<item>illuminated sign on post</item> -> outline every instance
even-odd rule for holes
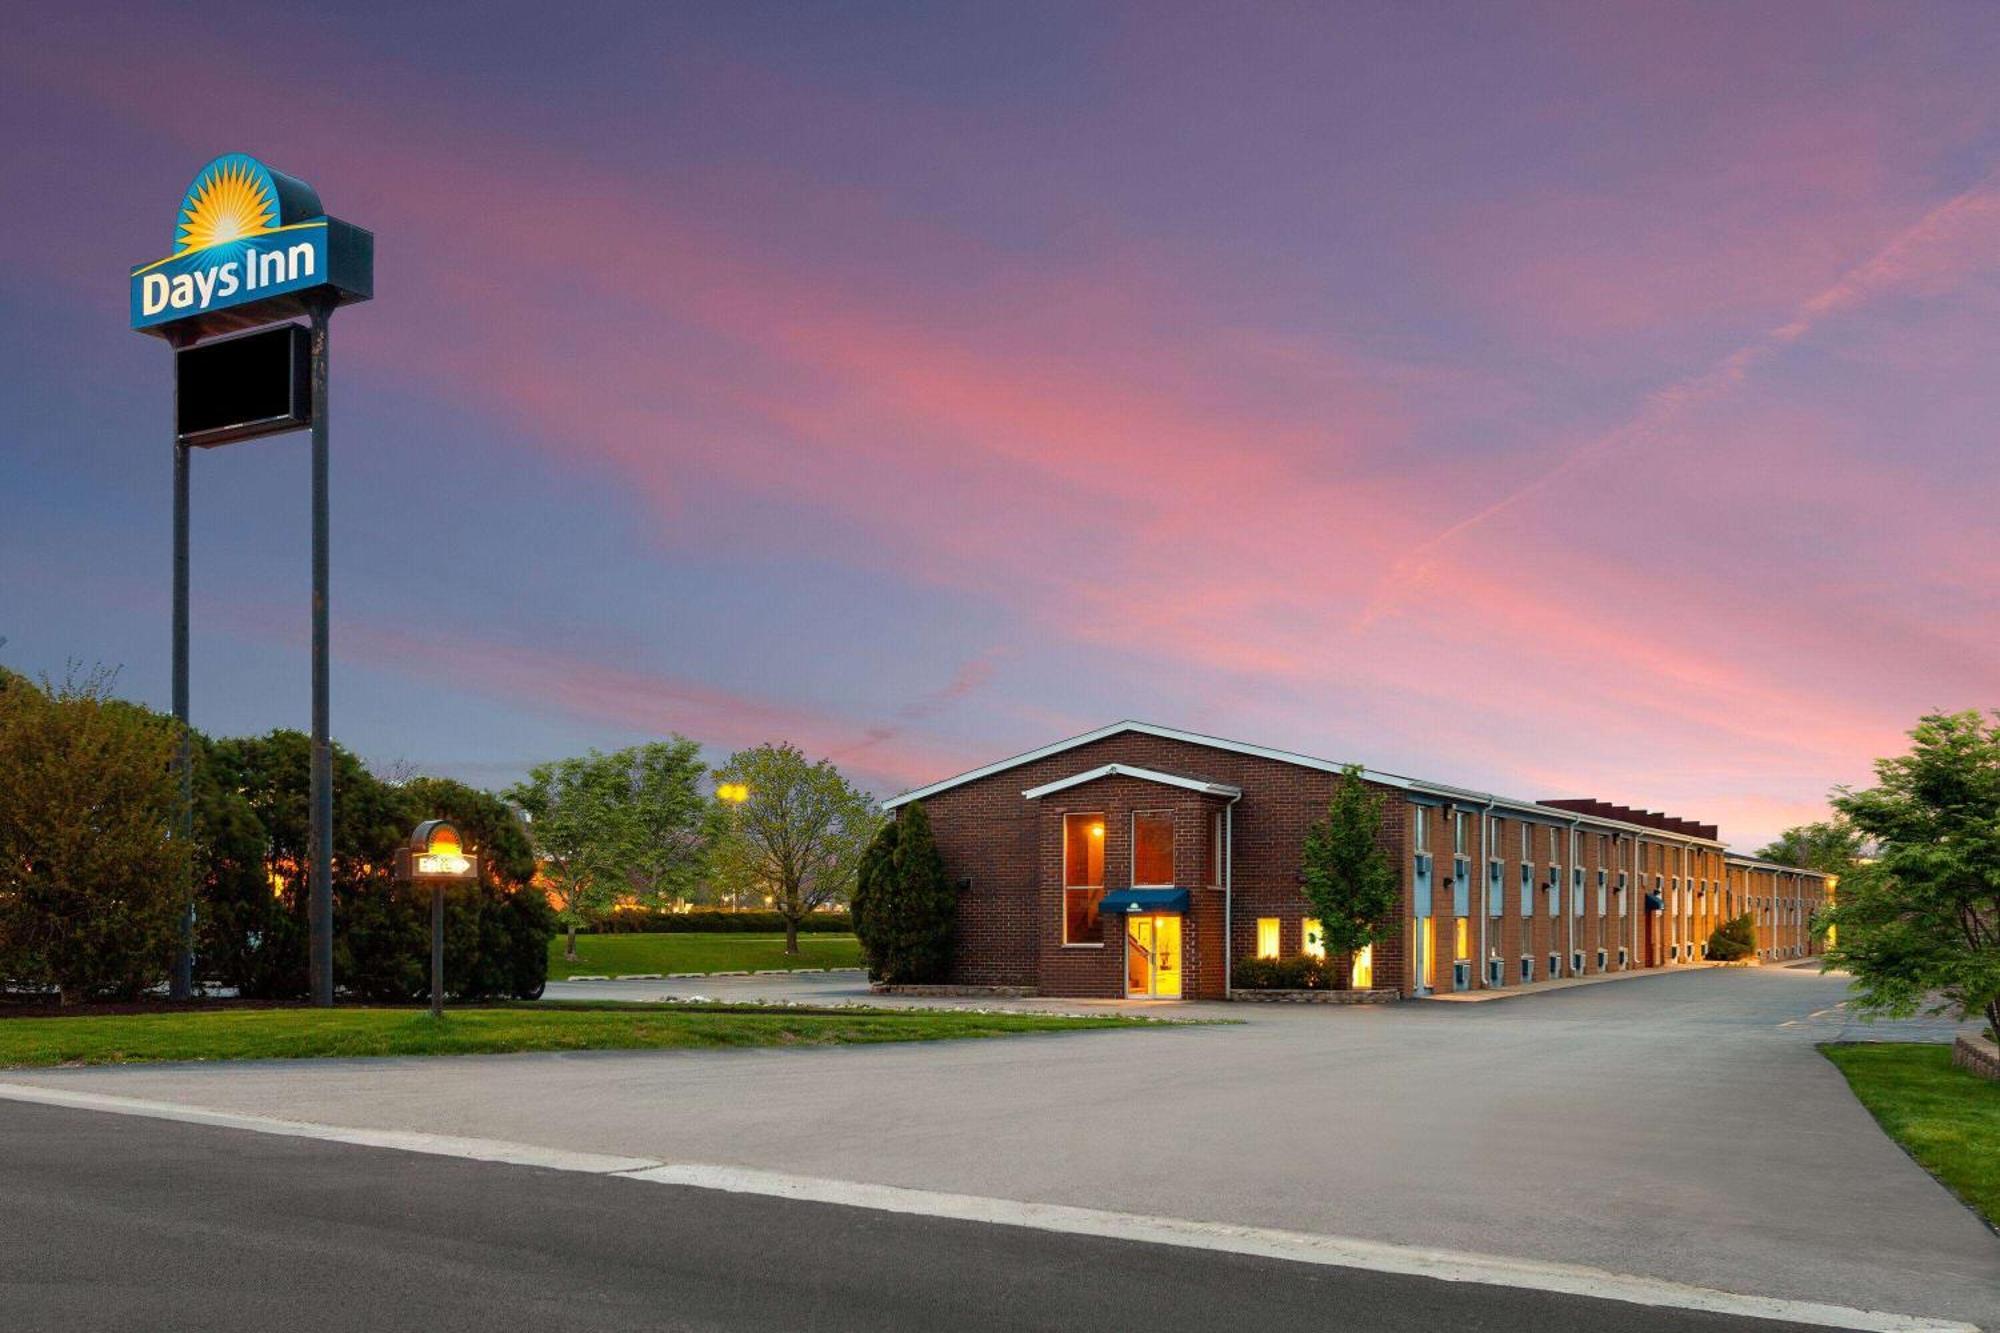
[[[431,1014],[441,1018],[443,1007],[444,917],[444,890],[448,884],[475,882],[478,873],[477,858],[468,853],[454,824],[442,819],[420,823],[404,846],[396,849],[395,874],[398,881],[431,887],[432,895]]]
[[[477,858],[467,852],[455,826],[446,820],[430,820],[418,826],[405,846],[397,851],[396,878],[412,883],[449,882],[469,882],[477,878]]]

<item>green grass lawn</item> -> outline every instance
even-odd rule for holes
[[[664,1004],[543,1004],[450,1008],[440,1022],[421,1009],[355,1008],[224,1009],[101,1016],[0,1018],[0,1067],[175,1061],[457,1054],[566,1050],[810,1046],[985,1037],[1140,1025],[1143,1021],[1111,1015],[1080,1017],[1017,1013]]]
[[[579,934],[575,962],[564,958],[565,941],[561,935],[550,944],[549,980],[562,980],[575,975],[702,973],[861,966],[860,944],[854,935],[845,933],[801,933],[799,956],[786,956],[782,933],[723,932]]]
[[[1929,1171],[1992,1223],[2000,1226],[2000,1085],[1953,1066],[1948,1045],[1879,1043],[1821,1045],[1820,1050],[1844,1073],[1857,1097],[1885,1130]]]

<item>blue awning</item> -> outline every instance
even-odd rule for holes
[[[1164,887],[1160,888],[1129,888],[1110,892],[1100,901],[1099,910],[1103,913],[1119,914],[1130,913],[1186,913],[1189,903],[1189,891],[1183,888]]]

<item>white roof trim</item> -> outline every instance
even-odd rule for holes
[[[1023,797],[1032,800],[1106,777],[1126,776],[1218,796],[1239,797],[1241,789],[1227,784],[1215,783],[1130,765],[1114,763],[1022,791]]]
[[[1334,761],[1258,745],[1126,719],[900,794],[883,803],[890,810],[994,774],[1126,732],[1134,732],[1273,760],[1336,774],[1346,766]],[[1469,804],[1494,807],[1549,823],[1624,831],[1665,841],[1723,847],[1718,841],[1542,805],[1533,802],[1390,774],[1363,767],[1361,776],[1374,783]]]

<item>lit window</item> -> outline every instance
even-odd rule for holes
[[[1420,923],[1419,943],[1421,984],[1426,988],[1433,988],[1435,984],[1435,917],[1423,917]]]
[[[1322,960],[1327,956],[1320,921],[1315,918],[1306,918],[1302,923],[1302,952],[1307,956]]]
[[[1281,949],[1280,930],[1280,922],[1278,918],[1258,918],[1257,923],[1257,957],[1261,959],[1275,959],[1279,957]]]
[[[1373,984],[1372,977],[1372,944],[1362,948],[1353,958],[1351,984],[1354,989],[1371,989]]]
[[[1133,817],[1133,860],[1132,883],[1136,886],[1166,886],[1174,884],[1173,844],[1174,822],[1171,812],[1136,813]]]
[[[1456,917],[1455,926],[1455,959],[1462,961],[1467,960],[1469,956],[1469,923],[1466,917]]]
[[[1066,815],[1064,819],[1064,944],[1102,944],[1098,906],[1104,894],[1104,854],[1105,820],[1101,813]]]

